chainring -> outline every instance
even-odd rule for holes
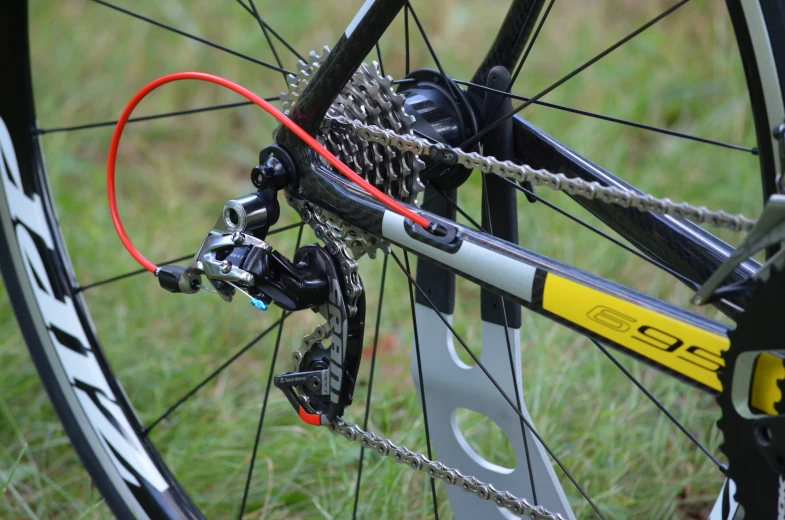
[[[780,415],[767,415],[750,408],[751,378],[759,353],[785,352],[785,322],[782,315],[782,306],[785,294],[785,257],[781,257],[778,262],[768,266],[757,276],[748,305],[738,320],[736,329],[728,332],[731,348],[723,355],[725,366],[719,375],[723,390],[717,399],[722,415],[717,424],[724,437],[721,449],[728,459],[728,476],[736,485],[735,500],[743,507],[745,519],[772,519],[785,518],[785,414],[785,401],[781,398],[775,409]],[[785,397],[785,381],[779,380],[781,395]]]

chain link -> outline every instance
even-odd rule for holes
[[[739,214],[730,214],[721,210],[711,210],[703,206],[694,206],[687,203],[677,203],[667,198],[660,198],[616,187],[603,185],[597,182],[589,182],[579,178],[571,178],[561,173],[553,173],[543,169],[535,169],[530,166],[514,164],[510,161],[501,161],[493,157],[486,157],[474,152],[470,153],[439,143],[434,144],[427,140],[410,134],[401,135],[389,130],[348,120],[342,116],[329,118],[332,130],[357,136],[367,141],[423,156],[451,165],[460,165],[470,169],[477,169],[486,174],[495,174],[519,183],[530,182],[535,186],[542,186],[590,200],[596,199],[606,203],[662,215],[670,215],[679,219],[688,219],[699,224],[708,224],[715,227],[747,232],[755,226],[756,221]]]
[[[357,442],[383,456],[392,458],[397,462],[405,465],[416,471],[421,471],[427,473],[429,477],[441,480],[448,485],[455,486],[484,500],[491,500],[499,507],[503,507],[519,517],[528,517],[534,520],[565,520],[561,514],[550,512],[543,507],[534,505],[525,499],[519,498],[506,491],[499,491],[490,484],[485,483],[472,476],[465,476],[457,470],[448,467],[437,461],[432,461],[420,454],[415,453],[404,447],[400,447],[387,440],[365,431],[353,424],[349,424],[338,418],[328,426],[330,431],[353,442]]]

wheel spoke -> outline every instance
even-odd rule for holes
[[[380,47],[378,40],[375,45],[377,55],[379,62],[379,66],[381,75],[384,77],[385,75],[385,71],[383,63],[381,50]]]
[[[300,60],[304,62],[308,62],[293,46],[268,24],[262,19],[257,17],[254,13],[252,9],[245,4],[242,0],[237,0],[249,13],[260,21],[264,28],[268,31],[291,52]]]
[[[404,10],[404,22],[405,44],[405,76],[408,76],[410,72],[410,49],[409,26],[409,16],[408,1],[407,5]]]
[[[276,363],[283,331],[284,319],[288,313],[282,310],[281,317],[279,320],[278,331],[272,356],[259,420],[257,427],[256,434],[244,490],[241,507],[238,519],[242,520],[245,510],[253,474],[254,467],[259,445],[268,403],[270,391],[275,371],[275,367]],[[304,224],[301,222],[295,248],[295,252],[299,249],[302,238],[304,228]]]
[[[642,385],[607,349],[607,348],[594,338],[589,337],[596,347],[604,353],[624,375],[628,377],[638,389],[658,407],[666,417],[674,423],[682,432],[686,436],[716,465],[724,472],[725,466],[677,419]]]
[[[506,303],[506,299],[501,297],[501,312],[503,317],[504,331],[511,373],[517,408],[519,410],[523,409],[519,387],[522,391],[522,381],[520,388],[518,383],[515,364],[510,336],[507,314]],[[532,491],[532,499],[535,504],[538,504],[534,477],[528,443],[528,438],[523,420],[520,420],[521,435],[522,435],[530,483]],[[488,224],[488,233],[493,236],[493,230],[486,175],[482,175],[483,204]],[[518,344],[515,348],[519,348]]]
[[[267,382],[266,386],[259,420],[257,425],[256,434],[244,489],[240,513],[239,512],[238,519],[242,520],[247,503],[248,496],[252,479],[254,466],[263,427],[268,401],[270,391],[273,378],[283,330],[283,319],[287,311],[282,311],[280,322],[273,352],[271,359]]]
[[[254,0],[249,0],[251,8],[251,14],[256,20],[261,28],[270,49],[279,67],[283,68],[283,64],[278,53],[268,30],[255,5]],[[248,8],[242,0],[237,0],[237,2],[247,10]],[[288,86],[287,75],[283,72],[283,78],[286,85]]]
[[[414,290],[411,282],[413,279],[410,273],[410,269],[408,253],[404,250],[405,269],[393,252],[391,253],[396,261],[410,281],[408,285],[409,291],[412,322],[419,383],[419,387],[423,412],[426,441],[428,458],[433,461],[432,449],[431,445],[426,402],[426,397],[422,367],[419,339],[416,316]],[[435,486],[435,482],[433,477],[429,477],[430,483],[434,518],[438,520],[438,509]]]
[[[191,109],[137,117],[128,119],[127,123],[131,123],[161,119],[172,117],[226,109],[253,105],[252,101],[242,101],[233,103],[223,104]],[[61,132],[68,132],[89,129],[104,127],[113,127],[117,125],[117,120],[63,127],[58,127],[46,129],[34,129],[33,135],[40,135]],[[279,101],[279,96],[265,98],[266,101]]]
[[[294,74],[291,72],[282,68],[233,50],[195,35],[190,34],[163,23],[157,21],[129,10],[120,7],[103,0],[92,0],[95,2],[133,17],[147,22],[156,26],[176,33],[187,38],[191,39],[223,51],[227,53],[244,59],[267,68],[273,70],[287,74]]]
[[[516,189],[535,199],[551,209],[561,214],[627,251],[632,254],[659,268],[670,274],[693,289],[697,289],[698,285],[691,280],[666,265],[647,255],[629,246],[563,209],[541,197],[534,192],[508,179],[503,179],[507,182],[515,186]]]
[[[594,64],[621,46],[634,38],[669,15],[688,2],[690,0],[680,0],[679,2],[606,49],[554,83],[549,86],[522,104],[515,108],[487,126],[474,136],[461,143],[460,148],[466,149],[502,122],[516,114],[537,101],[541,98]]]
[[[119,275],[115,276],[96,282],[87,285],[74,287],[72,290],[75,294],[97,287],[115,282],[127,278],[144,273],[149,272],[145,267]],[[194,254],[187,254],[182,256],[161,262],[157,262],[156,265],[161,266],[169,265],[178,262],[194,257]]]
[[[431,183],[431,187],[433,187],[436,194],[440,195],[477,229],[487,234],[487,231],[479,224],[466,212],[451,198],[441,190],[437,187],[432,185]],[[429,199],[424,202],[428,202],[430,198]],[[422,204],[425,206],[425,203]]]
[[[72,288],[73,293],[78,293],[93,288],[114,282],[137,275],[148,272],[145,268],[141,268],[129,272],[85,285]],[[160,266],[172,264],[181,261],[194,257],[195,253],[191,253],[169,260],[155,263]],[[296,223],[273,230],[267,233],[267,236],[269,236],[298,227],[302,223]]]
[[[422,207],[426,207],[429,202],[438,195],[439,195],[438,191],[440,191],[438,189],[434,187],[434,189],[432,193],[426,198],[424,200],[421,206]],[[452,202],[452,204],[455,204],[452,200],[448,198],[448,200]],[[443,197],[446,197],[446,195],[442,194]]]
[[[589,117],[637,128],[680,138],[751,153],[755,155],[759,154],[757,148],[753,148],[736,144],[728,143],[680,132],[664,128],[636,122],[565,106],[553,103],[542,101],[535,101],[534,104],[541,106],[552,108]],[[532,98],[518,95],[470,82],[461,80],[454,80],[456,83],[477,88],[483,90],[515,99],[529,102]]]
[[[376,320],[368,387],[363,424],[363,430],[368,431],[368,424],[372,393],[379,334],[380,328],[382,307],[384,292],[388,263],[388,255],[384,256],[383,269],[379,293],[379,300],[377,308]],[[352,518],[356,520],[360,489],[361,485],[365,446],[361,444],[358,466]]]
[[[436,307],[430,298],[406,269],[394,252],[390,252],[393,258],[409,280],[410,286],[414,286],[427,302],[429,306],[451,332],[453,336],[470,356],[478,367],[482,370],[485,375],[524,423],[526,426],[542,445],[554,461],[599,516],[604,520],[606,519],[599,509],[548,445],[516,406],[507,394],[457,332],[447,319]]]
[[[166,418],[203,387],[212,380],[235,361],[248,350],[255,345],[276,327],[282,325],[283,321],[289,316],[283,314],[280,319],[274,323],[240,349],[217,369],[185,394],[156,419],[150,424],[143,429],[143,435],[148,435],[150,431]]]
[[[443,78],[448,78],[431,44],[426,32],[414,10],[410,2],[407,0],[406,6],[406,10],[411,13],[411,15],[428,49],[430,54]],[[458,92],[455,92],[456,88],[451,82],[447,82],[452,94],[455,99],[459,99],[460,96]],[[408,59],[407,61],[407,76],[408,74]],[[408,41],[408,35],[407,37],[407,43]]]
[[[518,76],[525,62],[528,57],[533,46],[555,2],[555,0],[550,0],[545,12],[539,22],[531,39],[528,44],[526,49],[511,79],[507,90],[511,91]]]

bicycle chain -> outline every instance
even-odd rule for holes
[[[553,173],[544,169],[535,169],[528,165],[518,165],[508,161],[501,161],[493,157],[485,157],[476,152],[471,153],[439,143],[434,143],[410,134],[401,135],[389,130],[349,120],[342,116],[327,117],[333,131],[344,132],[384,146],[390,146],[404,152],[411,152],[418,156],[425,156],[448,165],[460,165],[470,169],[479,169],[485,174],[495,174],[519,183],[530,182],[535,186],[542,186],[590,200],[597,199],[603,202],[662,215],[670,215],[680,219],[688,219],[694,222],[739,231],[750,231],[757,222],[740,214],[730,214],[722,210],[711,210],[703,206],[694,206],[687,203],[677,203],[667,198],[657,198],[651,195],[569,177],[561,173]]]
[[[292,360],[294,364],[294,371],[296,372],[300,370],[300,365],[305,356],[306,353],[309,352],[313,345],[328,338],[332,335],[332,330],[327,322],[326,324],[317,325],[311,333],[310,335],[304,336],[300,347],[292,353]]]
[[[386,253],[389,249],[389,243],[357,227],[347,223],[335,215],[321,209],[319,209],[325,223],[332,229],[333,236],[344,243],[348,249],[350,249],[355,260],[359,259],[362,255],[367,253],[371,259],[375,259],[377,250],[381,250]]]
[[[471,493],[483,500],[491,500],[499,507],[503,507],[519,517],[527,516],[534,520],[565,520],[561,514],[550,512],[542,506],[533,505],[525,499],[519,498],[506,491],[499,491],[490,484],[485,483],[472,476],[465,476],[455,469],[450,468],[437,461],[432,461],[420,454],[415,453],[404,447],[400,447],[386,439],[380,438],[373,433],[366,432],[354,424],[348,424],[341,419],[337,419],[328,426],[330,431],[353,442],[359,442],[366,448],[374,450],[380,455],[392,457],[396,462],[406,465],[416,471],[426,472],[431,478],[437,478],[451,486],[457,486],[466,492]]]
[[[460,165],[470,169],[478,169],[485,174],[495,174],[519,183],[529,182],[590,200],[598,199],[602,202],[662,215],[666,215],[736,231],[750,231],[757,222],[740,214],[730,214],[721,210],[712,210],[649,195],[569,177],[565,175],[480,155],[475,152],[470,153],[439,143],[434,143],[410,134],[401,135],[392,131],[350,120],[342,116],[326,116],[326,121],[332,131],[345,133],[373,143],[422,156],[450,165]],[[425,472],[432,478],[437,478],[449,485],[455,486],[484,500],[490,500],[519,517],[526,516],[534,520],[565,520],[562,515],[533,504],[506,491],[500,491],[472,476],[465,476],[457,470],[379,437],[341,419],[337,419],[328,426],[330,431],[351,441],[356,442],[415,470]],[[299,209],[304,221],[309,223],[332,255],[338,258],[346,284],[347,307],[351,316],[356,312],[356,300],[363,290],[357,271],[357,262],[346,253],[347,243],[358,257],[364,251],[363,244],[376,240],[381,248],[384,242],[320,209],[303,204]],[[296,364],[298,354],[327,334],[320,325],[303,340],[303,346],[292,354]]]
[[[360,443],[366,448],[371,449],[383,456],[391,456],[396,462],[410,466],[413,470],[426,472],[430,477],[439,479],[449,485],[457,486],[468,493],[472,493],[484,500],[493,500],[498,507],[503,507],[519,517],[527,516],[535,520],[564,520],[562,515],[548,511],[542,506],[534,506],[525,499],[519,498],[506,491],[500,491],[472,476],[465,476],[457,470],[448,467],[437,461],[432,461],[422,455],[396,445],[390,440],[379,437],[373,433],[366,432],[356,425],[347,423],[341,419],[337,419],[328,426],[330,431],[351,441]],[[300,370],[300,364],[305,355],[313,345],[330,337],[332,333],[328,323],[317,325],[309,335],[303,337],[301,347],[293,352],[292,357],[296,371]]]

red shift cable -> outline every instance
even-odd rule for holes
[[[155,80],[144,87],[134,96],[125,108],[116,125],[110,147],[107,164],[107,187],[108,201],[113,224],[124,246],[134,258],[145,268],[154,273],[158,267],[145,258],[135,247],[129,238],[123,226],[117,207],[115,184],[115,170],[118,148],[123,131],[131,114],[138,104],[151,92],[162,85],[179,80],[196,80],[210,82],[232,90],[256,104],[274,117],[330,163],[345,176],[387,207],[425,228],[431,224],[429,220],[405,207],[376,188],[344,164],[314,138],[271,104],[247,89],[225,78],[211,74],[196,72],[181,72],[165,75]]]

